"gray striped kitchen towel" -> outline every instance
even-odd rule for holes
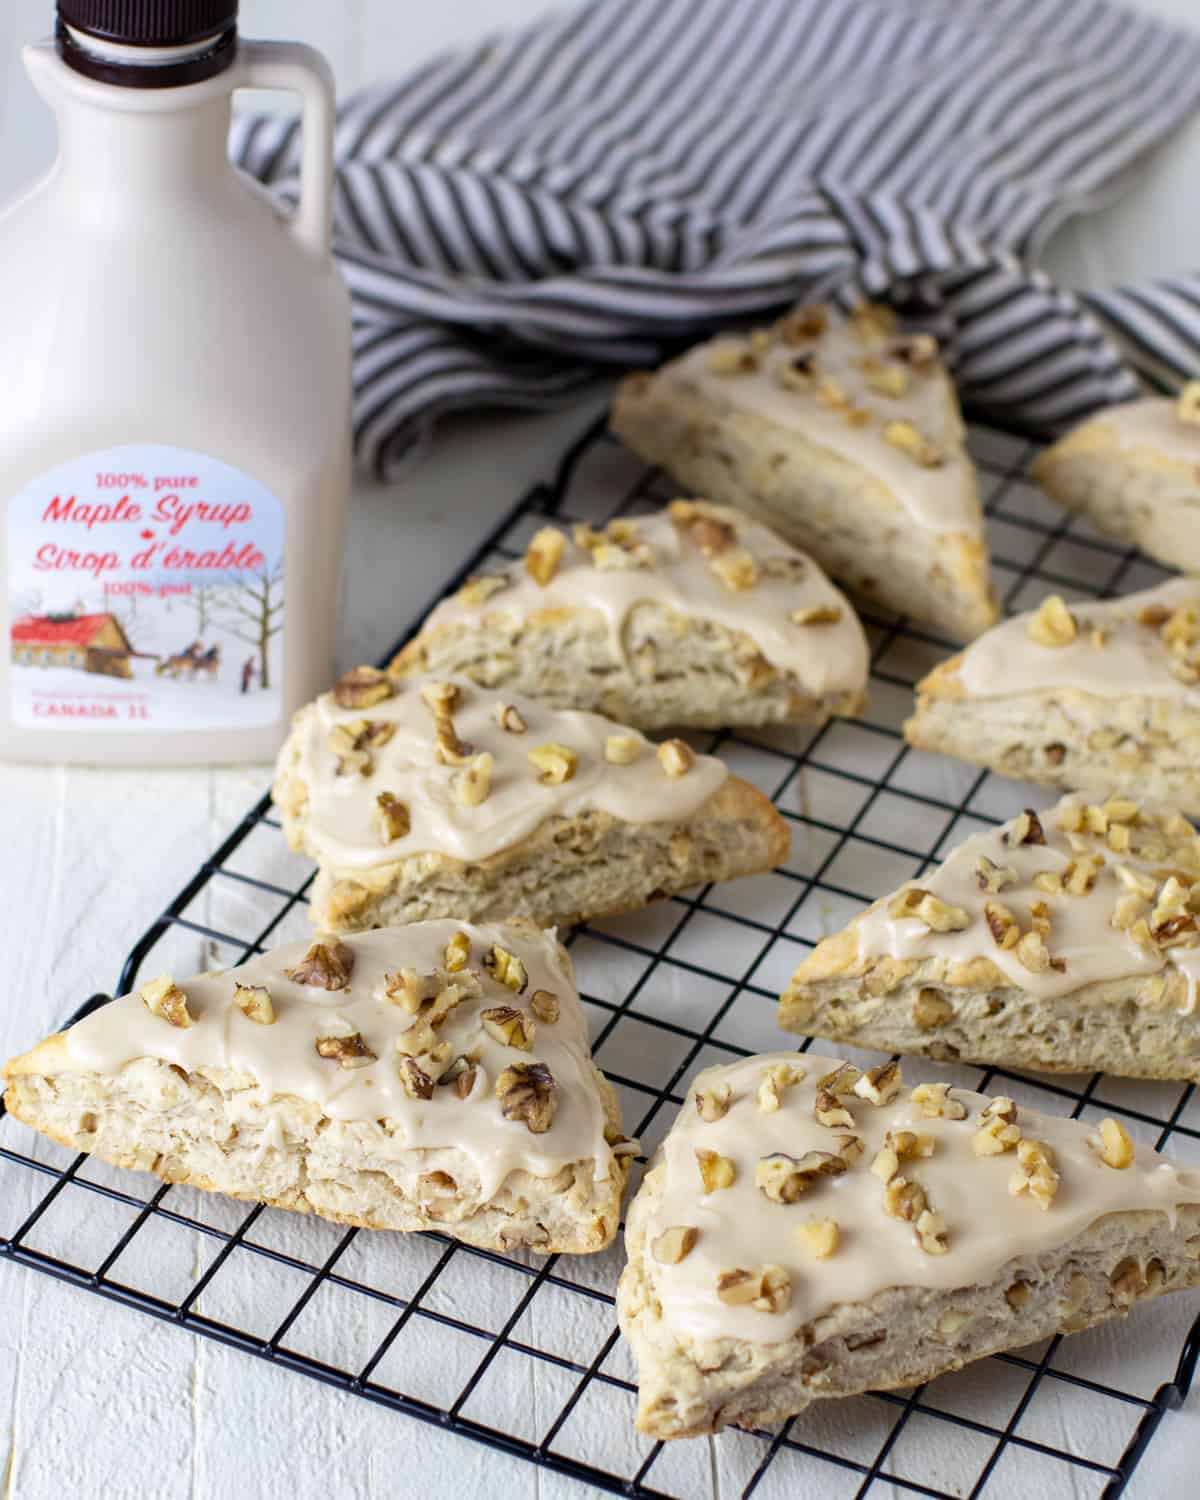
[[[1035,262],[1050,229],[1115,193],[1142,157],[1200,104],[1200,38],[1104,0],[594,0],[432,62],[408,78],[352,97],[339,112],[335,247],[354,297],[356,447],[361,463],[388,475],[440,413],[477,406],[539,407],[561,402],[604,368],[648,363],[704,333],[805,298],[870,296],[889,300],[942,340],[967,406],[1003,424],[1048,432],[1097,406],[1136,395],[1138,370],[1169,380],[1200,372],[1200,274],[1089,297],[1055,286]],[[241,116],[231,146],[243,167],[286,196],[295,196],[295,121]]]

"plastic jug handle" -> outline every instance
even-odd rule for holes
[[[314,256],[324,259],[330,254],[332,217],[332,166],[335,119],[335,91],[332,71],[323,56],[314,49],[301,43],[238,40],[237,86],[290,92],[299,95],[302,104],[300,194],[299,205],[291,221],[292,232]]]

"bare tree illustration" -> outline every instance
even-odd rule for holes
[[[260,684],[264,690],[270,687],[269,662],[269,645],[271,638],[281,630],[284,599],[283,584],[283,567],[281,559],[269,571],[265,568],[261,573],[242,576],[215,594],[209,604],[209,615],[232,635],[256,648],[259,654]]]
[[[212,607],[218,595],[217,585],[212,584],[199,584],[192,587],[189,600],[196,612],[198,637],[203,638],[209,624]]]

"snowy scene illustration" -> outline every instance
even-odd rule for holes
[[[11,693],[16,721],[38,727],[77,727],[81,719],[98,728],[199,728],[272,723],[280,714],[285,585],[282,508],[276,498],[244,474],[206,456],[138,445],[80,458],[37,480],[9,504],[9,545]]]

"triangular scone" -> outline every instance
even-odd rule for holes
[[[632,1143],[622,1140],[616,1095],[593,1063],[569,957],[553,936],[522,923],[483,927],[443,921],[276,949],[238,968],[177,983],[166,975],[111,1003],[5,1066],[8,1113],[71,1148],[172,1181],[370,1228],[440,1230],[466,1242],[495,1248],[582,1253],[604,1249],[615,1233]]]
[[[1106,1119],[1097,1128],[940,1084],[906,1087],[894,1062],[866,1072],[824,1057],[778,1052],[700,1074],[627,1214],[628,1263],[618,1289],[618,1316],[638,1366],[637,1428],[659,1439],[701,1435],[729,1425],[768,1428],[818,1399],[916,1385],[983,1356],[1124,1315],[1136,1301],[1200,1283],[1200,1173],[1177,1170],[1156,1152],[1133,1145],[1120,1123]]]
[[[313,921],[326,930],[355,930],[452,915],[475,921],[527,917],[548,926],[634,909],[689,886],[767,870],[787,857],[787,824],[764,795],[712,757],[695,754],[679,739],[658,745],[599,715],[556,711],[517,695],[486,690],[463,679],[393,679],[373,668],[357,668],[297,716],[279,759],[274,794],[289,842],[321,866],[312,893]]]
[[[1200,381],[1185,386],[1178,399],[1152,398],[1112,407],[1087,420],[1038,456],[1032,473],[1051,499],[1088,519],[1100,532],[1136,545],[1148,555],[1183,571],[1200,572]]]
[[[593,710],[645,730],[760,725],[854,714],[865,705],[869,653],[862,627],[847,601],[811,560],[739,511],[701,501],[678,500],[656,515],[614,521],[601,533],[584,524],[568,533],[548,526],[534,536],[522,562],[505,573],[474,578],[438,606],[389,669],[400,676],[424,673],[464,675],[482,685],[529,695],[553,707]]]
[[[917,710],[904,729],[912,745],[958,757],[1016,778],[1066,788],[1108,788],[1172,803],[1190,813],[1200,813],[1200,582],[1178,578],[1155,589],[1112,600],[1067,606],[1059,596],[1050,596],[1036,612],[1008,619],[936,669],[917,686]]]
[[[778,1021],[786,1031],[947,1060],[1067,1072],[1101,1071],[1124,1076],[1200,1080],[1200,926],[1200,837],[1181,814],[1123,798],[1093,803],[1074,793],[1040,815],[1028,810],[1006,824],[965,840],[941,866],[868,908],[845,929],[821,942],[797,969],[780,1003]]]
[[[954,390],[930,336],[901,336],[888,309],[866,306],[848,320],[820,308],[801,308],[769,330],[720,337],[649,373],[634,374],[621,385],[612,412],[612,428],[640,457],[663,466],[683,488],[740,507],[813,556],[830,575],[869,601],[931,623],[959,640],[972,638],[996,620],[975,470],[965,450],[963,426]]]

